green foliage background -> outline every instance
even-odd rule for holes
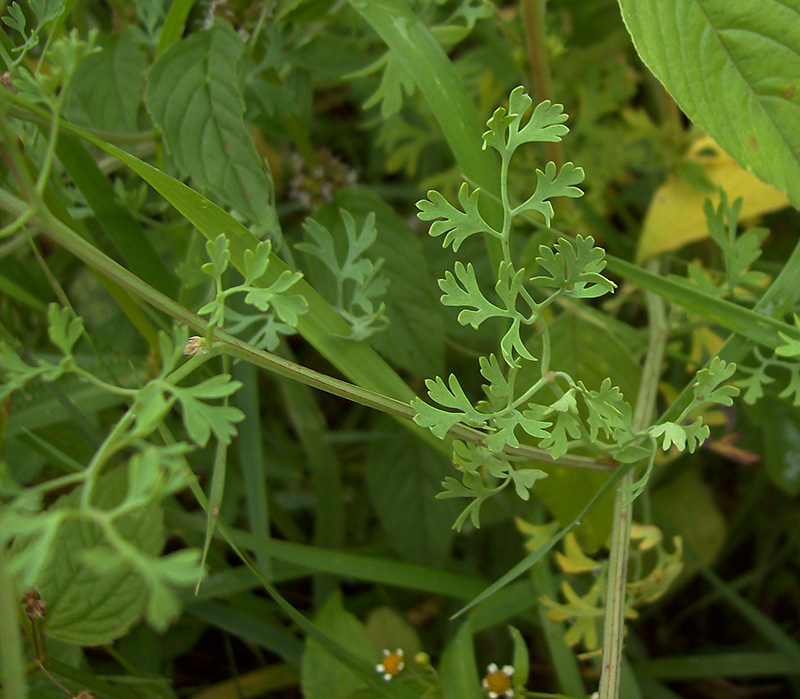
[[[0,148],[0,684],[2,696],[197,697],[481,697],[486,664],[513,665],[515,696],[583,698],[600,688],[603,698],[710,697],[741,690],[800,697],[796,497],[800,489],[800,297],[796,210],[768,214],[755,229],[687,152],[704,130],[742,166],[798,202],[800,9],[795,2],[541,0],[312,0],[78,3],[32,0],[3,4]],[[646,269],[633,263],[643,216],[670,176],[715,199],[704,206],[709,237],[686,248],[677,243]],[[622,645],[622,618],[628,619],[624,655],[612,663],[616,685],[603,674],[597,646]],[[401,647],[406,669],[385,682],[374,666]],[[19,602],[34,586],[47,606],[40,616]],[[645,528],[620,536],[621,507]],[[617,621],[605,593],[628,588]],[[618,555],[630,564],[627,578],[614,572]]]

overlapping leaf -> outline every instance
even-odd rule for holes
[[[594,298],[605,294],[614,289],[616,285],[601,274],[606,265],[604,251],[594,245],[594,240],[591,236],[585,237],[578,235],[573,242],[562,237],[555,245],[557,252],[547,246],[542,245],[539,250],[540,254],[536,261],[549,275],[532,277],[531,282],[547,288],[554,288],[573,298]]]

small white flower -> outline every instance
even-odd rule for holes
[[[402,649],[396,649],[393,653],[387,649],[383,649],[383,654],[384,658],[383,662],[375,666],[376,672],[381,673],[385,681],[388,681],[400,674],[405,665],[403,658],[404,654]]]
[[[510,698],[515,696],[515,692],[512,683],[512,678],[514,673],[514,669],[511,665],[506,665],[499,669],[496,663],[492,663],[487,668],[487,673],[482,682],[482,686],[488,693],[489,699],[497,699],[500,697],[505,697]]]

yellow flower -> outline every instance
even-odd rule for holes
[[[512,684],[512,679],[514,671],[512,666],[506,665],[500,670],[494,662],[487,667],[487,674],[484,678],[482,684],[483,688],[488,691],[488,695],[490,699],[497,699],[502,696],[507,697],[514,697],[515,693]]]
[[[383,653],[383,662],[377,665],[375,669],[379,673],[383,674],[383,680],[388,681],[399,675],[404,668],[405,664],[403,657],[403,649],[396,649],[393,653],[384,648]]]

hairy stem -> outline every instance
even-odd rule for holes
[[[552,100],[553,91],[551,74],[546,42],[545,21],[545,10],[546,0],[521,0],[529,64],[530,68],[532,90],[536,101]],[[555,163],[559,170],[565,160],[561,142],[546,142],[544,146],[546,159]]]
[[[625,624],[626,592],[633,502],[629,502],[629,493],[626,488],[634,483],[635,469],[631,470],[624,475],[616,492],[609,564],[608,584],[606,592],[602,666],[599,691],[601,699],[615,699],[619,697]],[[666,320],[663,300],[652,292],[645,292],[649,321],[649,341],[640,388],[632,421],[633,430],[638,431],[651,422],[655,411],[655,403],[667,336]],[[650,272],[658,273],[658,261],[649,264]]]

